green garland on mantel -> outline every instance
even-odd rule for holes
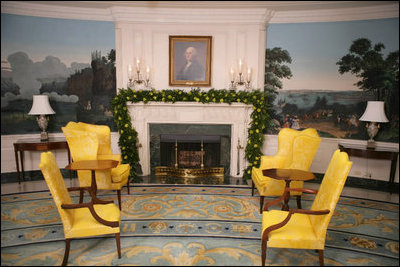
[[[198,88],[185,91],[179,89],[151,90],[133,90],[129,88],[127,89],[120,89],[118,93],[111,101],[113,115],[120,137],[118,143],[121,151],[123,163],[129,163],[131,167],[131,181],[136,182],[142,180],[137,174],[136,169],[139,163],[139,158],[137,145],[138,143],[138,135],[136,131],[132,126],[131,119],[127,106],[127,102],[135,103],[140,102],[147,103],[151,101],[156,102],[188,102],[215,103],[242,103],[252,105],[253,109],[250,126],[248,129],[248,138],[245,150],[245,156],[249,163],[243,175],[243,179],[251,179],[251,170],[253,166],[259,167],[260,162],[260,158],[262,154],[261,150],[264,141],[264,137],[263,133],[270,119],[268,110],[270,109],[265,102],[266,96],[264,92],[259,90],[245,91],[239,91],[222,89],[220,90],[211,89],[207,91],[202,91]]]

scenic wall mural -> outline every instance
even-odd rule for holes
[[[381,129],[376,138],[377,141],[398,142],[399,134],[399,114],[398,110],[399,100],[398,78],[399,20],[395,19],[386,19],[340,22],[281,24],[269,24],[267,31],[267,53],[270,52],[270,60],[275,61],[279,68],[281,77],[277,83],[275,77],[266,72],[266,80],[271,81],[266,86],[266,90],[277,93],[273,101],[275,111],[274,118],[274,124],[268,133],[277,133],[281,127],[289,127],[299,129],[310,127],[316,128],[322,137],[359,139],[364,140],[368,139],[365,127],[365,122],[358,121],[365,109],[367,100],[377,100],[372,92],[360,89],[356,84],[361,79],[350,72],[340,74],[338,62],[349,53],[353,42],[359,39],[368,39],[371,43],[371,50],[377,43],[382,43],[385,47],[380,51],[384,60],[390,53],[397,52],[397,64],[396,71],[393,76],[397,77],[393,87],[389,90],[385,91],[386,99],[378,99],[385,100],[386,114],[390,122],[381,124]],[[266,68],[273,71],[277,69],[276,65],[266,63]],[[367,41],[362,40],[362,45]]]
[[[61,132],[61,128],[70,120],[109,125],[112,131],[116,131],[110,108],[110,100],[116,94],[115,51],[115,31],[113,22],[59,19],[5,14],[1,14],[1,124],[1,135],[17,134],[40,133],[35,116],[27,115],[32,105],[32,96],[36,94],[49,94],[50,103],[56,114],[50,115],[49,132]],[[310,127],[316,128],[322,137],[358,139],[367,140],[365,122],[359,121],[368,100],[375,100],[373,93],[360,89],[356,84],[361,79],[351,72],[340,74],[338,62],[350,52],[350,48],[357,39],[364,38],[370,41],[372,48],[379,43],[385,45],[381,52],[383,59],[399,48],[399,22],[396,18],[358,21],[310,23],[269,24],[267,30],[267,54],[266,69],[275,69],[271,64],[274,60],[283,74],[276,79],[267,72],[266,77],[275,83],[266,83],[266,90],[271,92],[271,102],[274,106],[273,123],[267,133],[276,134],[282,126],[300,129]],[[381,124],[382,128],[376,138],[377,141],[398,142],[399,135],[398,116],[399,95],[398,88],[398,53],[397,56],[397,85],[394,90],[389,90],[385,100],[386,112],[390,122]]]
[[[40,132],[36,120],[36,116],[27,115],[32,105],[32,95],[45,94],[49,95],[50,103],[56,114],[50,116],[48,132],[61,132],[61,127],[66,125],[70,121],[80,121],[84,122],[109,125],[113,131],[117,131],[112,117],[110,101],[116,94],[115,48],[115,37],[114,24],[110,22],[59,19],[13,15],[1,13],[1,23],[1,131],[1,135],[36,133]]]

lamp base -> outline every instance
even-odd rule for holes
[[[48,133],[46,132],[41,132],[40,139],[42,141],[48,141],[49,140],[48,135]]]

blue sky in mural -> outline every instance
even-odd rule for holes
[[[385,54],[395,51],[399,49],[399,18],[387,19],[339,22],[307,23],[270,24],[267,29],[267,48],[280,47],[288,51],[292,59],[292,63],[288,65],[292,71],[293,77],[289,79],[282,80],[283,84],[283,90],[299,90],[303,89],[322,90],[359,90],[354,84],[357,80],[356,76],[349,74],[340,75],[336,63],[342,57],[349,52],[349,49],[353,41],[359,38],[367,38],[371,41],[373,45],[381,41],[385,46]]]
[[[72,62],[87,63],[91,63],[91,52],[96,50],[101,52],[104,57],[111,49],[115,49],[115,31],[113,22],[103,21],[74,20],[12,15],[8,14],[1,14],[1,37],[2,41],[1,58],[2,61],[6,60],[8,55],[20,51],[27,53],[33,62],[43,61],[47,55],[57,56],[68,68]]]

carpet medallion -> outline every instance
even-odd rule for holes
[[[125,187],[122,194],[121,235],[122,258],[118,259],[114,237],[81,239],[72,241],[68,265],[88,265],[195,266],[218,266],[222,265],[239,266],[260,265],[261,227],[261,216],[259,212],[259,196],[251,196],[251,189],[246,186],[233,186],[135,185],[128,196]],[[346,197],[341,197],[331,221],[328,229],[324,256],[326,265],[368,265],[397,266],[399,262],[399,205],[389,203]],[[49,191],[19,194],[1,195],[1,265],[61,265],[65,245],[62,223]],[[318,265],[318,254],[311,250],[302,250],[270,248],[267,255],[267,265]],[[112,199],[117,203],[115,192],[99,190],[98,196],[103,199]],[[314,197],[310,195],[304,195],[302,199],[303,208],[309,208]],[[78,203],[78,194],[71,192],[74,203]],[[295,201],[291,200],[289,205],[295,208]]]

